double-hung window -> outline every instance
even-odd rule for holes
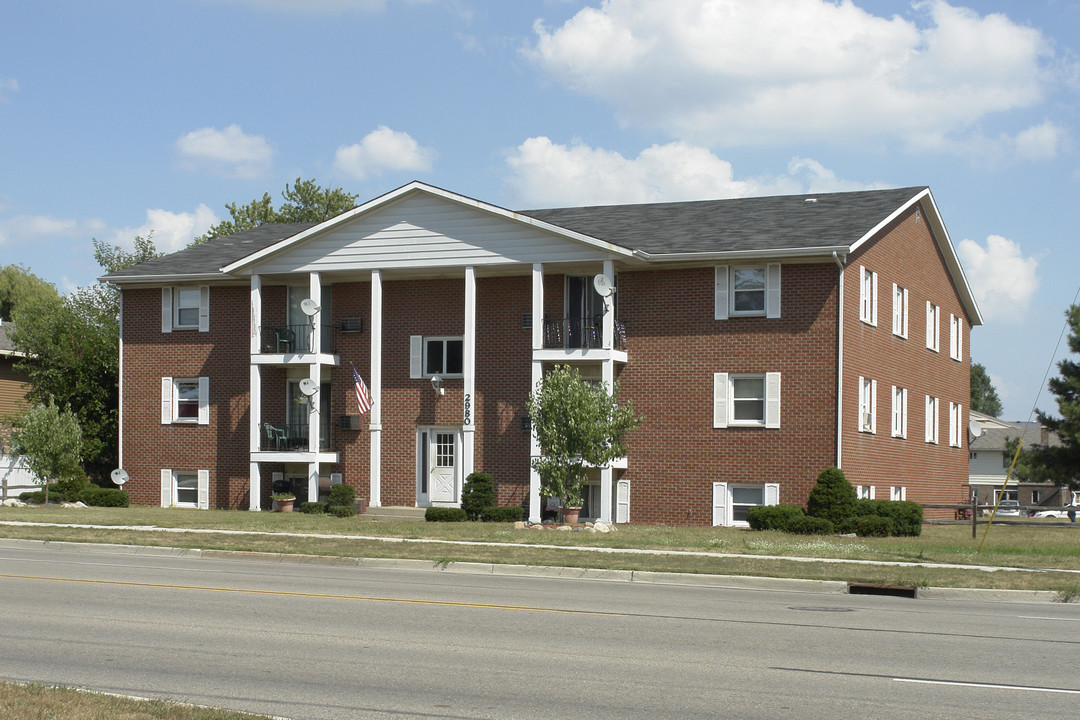
[[[939,418],[938,420],[939,401],[937,397],[926,396],[925,401],[925,442],[933,444],[938,444],[939,440]]]
[[[870,500],[875,499],[875,486],[869,485],[871,486],[858,485],[856,488],[857,499]]]
[[[963,319],[950,313],[950,357],[955,360],[963,360]]]
[[[890,501],[906,501],[906,486],[894,486],[890,488]]]
[[[962,405],[958,403],[949,403],[949,444],[953,447],[962,447],[962,442],[963,425],[962,422]]]
[[[714,427],[753,427],[780,428],[780,373],[769,373],[754,374],[714,373]]]
[[[209,377],[181,378],[163,377],[162,382],[162,401],[161,424],[209,424],[209,410],[208,395]]]
[[[432,337],[410,336],[410,377],[415,378],[435,376],[463,376],[463,353],[464,345],[462,337]]]
[[[892,414],[891,433],[893,437],[906,438],[907,430],[907,392],[905,388],[892,386]]]
[[[742,316],[764,316],[770,318],[780,318],[781,282],[781,265],[777,263],[749,266],[732,266],[724,265],[716,266],[714,271],[715,277],[714,318],[718,320]]]
[[[876,273],[860,265],[860,321],[877,326],[877,287],[878,277]]]
[[[892,330],[893,334],[906,339],[908,335],[908,290],[893,283],[893,325]]]
[[[168,287],[162,288],[162,332],[167,333],[171,332],[175,329],[195,329],[206,333],[209,329],[209,286],[192,286],[190,287]]]
[[[876,381],[868,378],[859,377],[858,382],[859,395],[858,414],[858,432],[876,433]]]
[[[190,471],[186,470],[160,469],[160,499],[162,507],[187,507],[205,509],[209,508],[209,470]]]
[[[940,308],[927,300],[926,307],[926,347],[935,352],[939,352]]]

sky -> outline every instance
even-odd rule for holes
[[[1051,362],[1064,356],[1064,313],[1080,289],[1080,2],[1069,0],[888,2],[883,0],[219,0],[35,0],[0,6],[0,265],[20,264],[65,292],[97,282],[92,238],[131,249],[134,237],[151,234],[159,250],[178,250],[227,215],[226,203],[245,204],[269,191],[279,206],[285,184],[303,178],[358,194],[362,203],[415,179],[510,209],[742,197],[929,185],[985,320],[971,335],[971,356],[986,367],[1003,401],[1006,419],[1026,420],[1033,407],[1056,411],[1043,379]]]

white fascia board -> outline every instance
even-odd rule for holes
[[[554,225],[490,204],[417,181],[413,182],[376,198],[348,211],[221,268],[221,273],[230,274],[242,271],[261,260],[336,226],[347,222],[355,217],[392,202],[410,193],[422,192],[520,223],[525,224],[622,256],[632,256],[632,250]]]
[[[957,288],[961,300],[969,314],[972,326],[983,324],[982,316],[969,283],[958,258],[935,201],[929,188],[925,188],[880,222],[850,247],[850,252],[854,252],[900,215],[916,204],[925,200],[924,208],[926,220],[930,225],[949,272]]]
[[[843,256],[847,254],[850,246],[844,245],[796,249],[746,250],[713,252],[711,251],[651,254],[641,250],[635,250],[633,255],[650,262],[673,262],[727,260],[790,258],[799,258],[814,257],[831,258],[836,253]]]
[[[140,275],[113,277],[102,276],[96,279],[101,283],[118,285],[141,284],[161,285],[166,284],[176,284],[196,282],[213,281],[225,279],[219,271],[214,273],[182,274]]]

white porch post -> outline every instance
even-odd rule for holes
[[[261,434],[261,366],[251,362],[249,372],[249,452],[254,453],[259,450]],[[250,355],[258,355],[261,351],[261,277],[253,274],[250,281]],[[261,510],[261,483],[259,463],[249,462],[249,510]]]
[[[615,345],[614,340],[614,308],[615,300],[613,295],[604,298],[605,310],[602,322],[603,348],[607,350],[613,349]],[[603,273],[608,279],[611,286],[614,287],[614,263],[610,260],[603,261]],[[612,362],[609,358],[606,363]]]
[[[600,521],[607,523],[612,523],[612,489],[613,471],[610,466],[601,468]],[[609,296],[604,299],[605,309],[603,320],[603,348],[610,351],[614,348],[614,296]],[[609,393],[613,393],[614,385],[614,361],[609,351],[607,358],[602,362],[602,379]],[[603,264],[603,273],[614,287],[614,263],[610,260],[605,260]]]
[[[543,370],[542,362],[535,359],[536,352],[543,349],[544,299],[543,294],[543,267],[541,263],[533,263],[532,270],[532,338],[533,359],[531,363],[531,384],[529,389],[530,395],[542,380]],[[528,520],[537,523],[541,521],[540,494],[540,476],[531,465],[531,458],[541,455],[536,432],[532,429],[530,443],[530,479]]]
[[[369,507],[381,507],[381,399],[382,331],[382,288],[381,271],[373,270],[371,276],[371,357],[370,380],[371,405],[369,422],[370,442],[370,490]]]
[[[308,434],[309,442],[308,451],[314,455],[314,460],[308,464],[308,502],[318,502],[319,463],[317,459],[321,446],[321,411],[322,407],[321,368],[319,357],[321,350],[321,338],[320,328],[321,312],[317,312],[309,318],[312,333],[310,346],[311,360],[309,367],[309,377],[316,389],[309,399]],[[319,273],[313,272],[309,274],[309,297],[317,305],[321,305],[321,279]]]
[[[475,390],[476,325],[476,280],[474,267],[468,265],[465,269],[465,307],[463,349],[463,370],[462,461],[462,482],[474,471],[476,395]]]

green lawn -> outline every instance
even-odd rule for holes
[[[1080,597],[1080,575],[1052,570],[1080,570],[1080,526],[1047,522],[1035,526],[994,524],[981,553],[977,552],[986,526],[979,526],[977,539],[972,539],[970,525],[928,525],[920,538],[809,537],[727,528],[622,525],[613,533],[513,530],[509,525],[489,523],[439,523],[374,521],[362,516],[352,519],[302,514],[240,511],[205,511],[153,508],[0,508],[0,521],[105,525],[110,529],[0,525],[0,537],[212,549],[357,558],[417,558],[440,563],[475,562],[822,579],[929,586],[1003,588],[1057,591],[1065,598]],[[766,555],[889,562],[944,563],[1031,568],[1025,572],[969,570],[923,566],[853,565],[825,561],[813,563],[761,558]],[[216,534],[133,531],[115,527],[120,526],[227,530],[243,534]],[[433,541],[400,543],[368,539],[375,537]],[[734,558],[681,554],[677,552],[735,554]],[[606,553],[582,551],[591,547],[634,551]],[[459,545],[436,541],[490,542],[496,545]],[[289,537],[282,533],[311,533],[330,537]],[[643,554],[649,550],[677,551],[673,554]]]

